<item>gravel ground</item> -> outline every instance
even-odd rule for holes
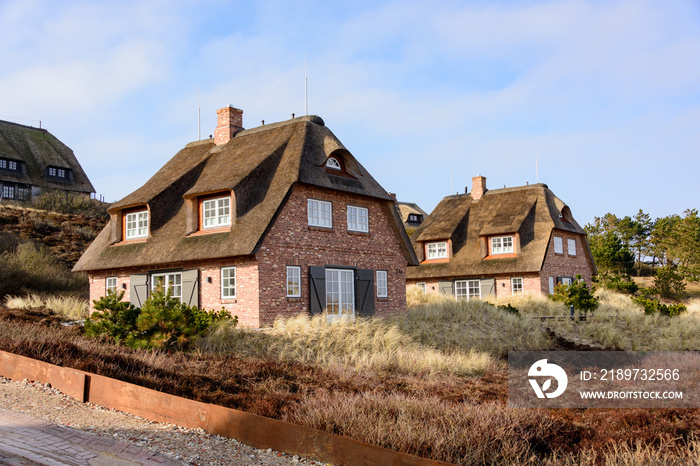
[[[277,466],[295,464],[321,465],[325,464],[269,450],[259,450],[232,439],[210,434],[201,429],[188,429],[170,424],[152,422],[130,414],[112,410],[90,403],[81,403],[50,387],[26,381],[16,382],[0,377],[0,407],[22,413],[104,437],[131,443],[139,447],[152,450],[189,464],[200,465],[268,465]]]

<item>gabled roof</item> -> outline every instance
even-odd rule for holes
[[[96,270],[151,265],[254,254],[294,184],[301,183],[364,196],[382,201],[384,209],[409,264],[418,263],[395,208],[393,199],[351,154],[317,116],[306,116],[239,132],[224,145],[215,145],[212,139],[190,143],[170,160],[143,186],[111,206],[109,210],[113,215],[126,208],[147,204],[151,213],[149,240],[145,242],[111,247],[110,224],[103,230],[73,270]],[[233,190],[235,199],[235,221],[230,233],[185,236],[187,217],[186,199],[205,194]],[[326,173],[325,162],[331,153],[342,156],[348,176],[338,176]]]
[[[32,127],[6,121],[0,120],[0,157],[23,162],[27,173],[14,173],[3,170],[0,174],[0,180],[38,186],[45,189],[57,189],[88,193],[94,193],[95,189],[90,182],[74,154],[72,150],[45,129]],[[66,181],[47,179],[45,175],[47,167],[63,168],[72,170],[72,181]]]
[[[448,262],[423,264],[418,267],[409,267],[406,278],[415,279],[479,276],[503,273],[539,272],[543,264],[552,230],[560,230],[585,235],[586,233],[571,216],[569,208],[543,184],[536,184],[519,187],[487,190],[479,200],[474,200],[470,194],[454,195],[444,198],[411,237],[417,255],[422,258],[422,246],[425,242],[451,240],[453,255]],[[482,238],[517,233],[520,238],[520,250],[515,257],[483,259]],[[590,251],[586,242],[583,249],[590,259]]]

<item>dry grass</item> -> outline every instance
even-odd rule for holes
[[[391,319],[399,328],[414,339],[424,345],[448,352],[457,351],[484,351],[498,358],[507,356],[508,351],[517,350],[541,350],[550,347],[552,342],[545,331],[535,322],[501,310],[489,303],[476,300],[458,301],[449,296],[434,294],[427,295],[416,291],[409,291],[408,299],[412,304],[409,308],[407,319]]]
[[[89,305],[87,300],[78,297],[62,296],[44,296],[36,294],[29,294],[25,296],[10,296],[6,297],[5,304],[7,307],[15,309],[29,309],[45,307],[66,319],[77,320],[85,319],[89,313]]]
[[[487,353],[473,350],[461,351],[443,351],[419,344],[396,325],[382,319],[369,319],[359,318],[330,323],[322,316],[310,317],[299,316],[276,320],[272,329],[262,331],[238,329],[226,322],[212,329],[207,336],[198,342],[198,348],[203,351],[218,354],[239,354],[255,357],[267,357],[282,361],[289,361],[331,367],[347,367],[359,370],[396,372],[412,374],[436,374],[471,375],[483,373],[494,363]]]
[[[436,397],[424,396],[419,397],[397,394],[364,393],[360,394],[326,392],[317,393],[304,399],[289,420],[311,427],[347,436],[376,445],[406,453],[419,455],[457,464],[538,464],[536,448],[546,444],[546,440],[557,428],[556,423],[539,410],[510,409],[495,403],[475,405],[449,403]]]

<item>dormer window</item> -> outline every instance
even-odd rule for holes
[[[148,236],[149,216],[147,210],[142,210],[140,211],[126,213],[124,219],[125,230],[124,239],[129,240],[142,238],[146,238]]]
[[[0,158],[0,169],[2,169],[12,171],[20,171],[20,166],[18,162],[14,160],[12,160]]]
[[[48,167],[46,173],[48,177],[63,179],[69,179],[69,170],[64,168],[54,167]]]
[[[447,258],[447,242],[436,242],[432,243],[427,243],[427,258],[428,260],[432,259],[436,259]]]
[[[419,214],[414,214],[412,213],[408,215],[408,222],[415,223],[420,223],[422,222],[422,218],[423,216]]]
[[[342,167],[340,162],[336,157],[332,156],[331,156],[327,158],[326,167],[332,170],[342,171]]]
[[[513,236],[502,236],[500,237],[495,237],[491,238],[491,254],[508,254],[514,252],[513,243]]]
[[[231,226],[231,200],[230,196],[225,196],[203,200],[201,208],[202,214],[202,228],[204,229],[221,228]]]

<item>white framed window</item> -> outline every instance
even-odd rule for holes
[[[236,267],[221,267],[221,299],[231,299],[236,298]]]
[[[7,169],[7,163],[8,161],[4,159],[0,159],[0,168],[5,169]]]
[[[354,317],[354,309],[355,305],[354,300],[354,274],[353,270],[343,269],[325,269],[326,281],[326,311],[329,321],[341,317]]]
[[[231,221],[230,196],[226,196],[218,198],[209,199],[202,201],[202,224],[204,229],[223,227],[231,225]]]
[[[328,158],[326,163],[326,167],[334,170],[338,170],[338,171],[342,170],[342,167],[340,163],[336,158],[332,156]]]
[[[106,277],[106,291],[109,295],[109,293],[116,294],[117,290],[117,279],[116,275],[111,277]]]
[[[181,299],[182,297],[182,272],[170,272],[168,273],[159,273],[151,275],[151,291],[157,291],[170,292],[171,297]]]
[[[148,236],[148,227],[149,219],[148,212],[147,210],[135,212],[125,214],[125,237],[128,241],[130,239],[143,238]]]
[[[491,238],[491,254],[502,254],[513,253],[513,236],[502,236],[500,237],[495,237]]]
[[[29,200],[30,198],[30,192],[29,188],[25,187],[18,187],[17,192],[17,196],[19,200]]]
[[[3,186],[2,191],[2,197],[6,199],[14,199],[14,187],[12,186]]]
[[[57,176],[60,178],[66,178],[66,170],[60,168],[56,170],[57,172]]]
[[[48,170],[48,175],[51,176],[57,176],[57,169],[53,167],[49,167]]]
[[[10,170],[17,171],[17,162],[15,161],[8,161],[7,166],[8,169]]]
[[[301,297],[301,268],[297,266],[286,266],[287,280],[287,291],[286,293],[287,297]]]
[[[563,239],[560,237],[554,236],[554,250],[555,254],[563,254]]]
[[[377,270],[376,275],[377,297],[388,297],[387,271],[383,271]]]
[[[572,285],[573,281],[574,280],[570,277],[561,277],[561,284],[566,285]]]
[[[512,294],[522,294],[523,292],[523,279],[520,277],[513,277],[515,278],[511,278],[511,286]]]
[[[426,282],[418,282],[417,281],[416,286],[419,290],[421,292],[424,294],[426,293]]]
[[[348,205],[347,208],[347,212],[348,230],[352,231],[363,232],[369,232],[368,223],[368,208],[359,207]]]
[[[480,291],[480,280],[456,280],[455,283],[455,295],[456,299],[464,299],[468,300],[474,298],[478,299],[481,296]]]
[[[567,240],[567,244],[568,252],[569,256],[576,256],[577,252],[576,251],[576,240],[574,239],[569,239]]]
[[[308,225],[313,226],[329,228],[332,228],[332,204],[329,202],[312,199],[308,199]]]
[[[427,243],[427,258],[432,259],[447,258],[447,242],[437,242],[433,243]]]

